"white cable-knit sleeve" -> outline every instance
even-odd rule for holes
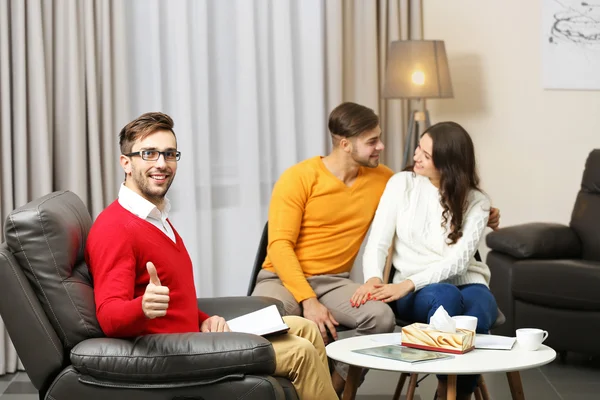
[[[405,198],[404,193],[407,189],[407,172],[395,174],[388,182],[379,202],[371,227],[370,232],[363,256],[363,274],[365,283],[369,279],[375,277],[382,279],[389,248],[394,238],[396,228],[397,216],[400,201]]]
[[[469,262],[476,252],[488,222],[490,209],[490,202],[481,192],[473,192],[473,198],[467,210],[463,226],[463,235],[454,245],[450,246],[450,253],[441,261],[431,265],[426,269],[408,277],[415,285],[415,291],[420,289],[430,284],[434,284],[465,273],[469,266]]]

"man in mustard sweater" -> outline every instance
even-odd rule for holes
[[[328,125],[332,137],[333,151],[325,157],[317,156],[294,165],[283,173],[273,189],[269,212],[268,253],[258,277],[253,295],[273,297],[283,301],[288,314],[303,316],[317,323],[324,340],[328,341],[327,330],[337,340],[336,326],[340,324],[355,329],[357,335],[393,332],[396,325],[392,309],[384,302],[368,301],[357,307],[349,300],[360,285],[349,279],[349,274],[374,215],[388,180],[394,172],[378,162],[384,146],[382,142],[378,116],[369,108],[353,103],[342,103],[331,112]],[[347,366],[337,363],[332,378],[336,391],[341,392],[347,376]],[[499,213],[495,209],[490,219],[490,227],[498,226]]]

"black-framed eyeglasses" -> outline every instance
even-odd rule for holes
[[[179,161],[181,157],[181,151],[171,150],[162,151],[154,150],[139,150],[141,151],[134,152],[127,154],[122,154],[129,157],[136,156],[140,156],[143,160],[148,161],[157,161],[162,153],[165,161]]]

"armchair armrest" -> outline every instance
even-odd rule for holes
[[[228,320],[266,307],[274,304],[277,305],[279,311],[282,316],[286,315],[282,301],[269,297],[253,296],[247,297],[243,295],[238,297],[201,298],[197,299],[198,308],[210,316],[214,315],[218,315]]]
[[[97,379],[133,383],[169,383],[211,379],[233,374],[272,374],[275,370],[275,354],[270,342],[260,336],[241,333],[185,333],[181,334],[158,334],[142,336],[131,340],[104,338],[89,339],[79,343],[72,349],[70,357],[73,367],[81,373]]]
[[[578,237],[570,227],[564,225],[552,223],[529,223],[503,228],[498,230],[487,235],[486,240],[486,244],[493,250],[509,255],[518,259],[530,258],[543,259],[577,258],[581,256],[581,243]]]

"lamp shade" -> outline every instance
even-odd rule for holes
[[[383,93],[383,97],[388,98],[453,98],[453,92],[444,42],[427,40],[410,40],[406,41],[392,41],[388,57]]]

